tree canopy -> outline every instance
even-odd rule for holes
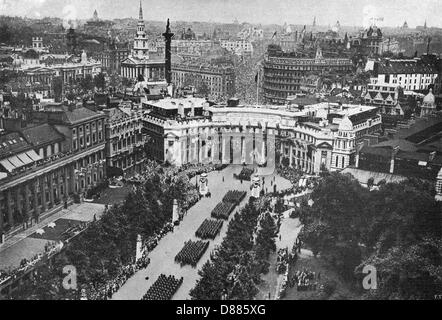
[[[442,271],[440,264],[442,257],[440,247],[441,231],[441,206],[434,199],[434,190],[429,189],[428,184],[417,180],[409,180],[399,183],[382,184],[379,189],[370,191],[364,188],[351,176],[333,173],[323,178],[312,194],[313,206],[303,206],[306,214],[302,216],[304,227],[300,235],[315,254],[319,254],[330,262],[349,280],[364,276],[361,271],[364,265],[375,265],[379,276],[380,288],[375,292],[370,292],[369,297],[396,298],[430,298],[442,289]]]

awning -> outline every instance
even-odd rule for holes
[[[26,165],[30,164],[34,162],[34,160],[33,160],[25,153],[20,153],[22,154],[18,154],[17,157]]]
[[[15,169],[14,165],[13,165],[6,159],[2,160],[1,159],[0,164],[9,172],[13,172],[11,171]]]
[[[26,152],[27,156],[28,156],[34,161],[39,161],[43,159],[40,155],[39,155],[33,150],[31,150]]]
[[[21,160],[16,157],[18,156],[15,156],[8,158],[9,162],[10,162],[17,168],[19,168],[25,165]]]

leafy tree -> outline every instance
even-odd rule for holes
[[[257,247],[256,251],[258,258],[263,260],[267,260],[269,255],[271,251],[276,251],[276,246],[275,239],[277,235],[277,228],[274,220],[271,216],[269,212],[266,212],[261,219],[259,225],[259,229],[257,233],[256,242],[256,247]]]
[[[198,85],[196,89],[198,93],[204,96],[209,96],[210,94],[210,89],[206,83],[207,82],[201,81]]]
[[[95,87],[99,89],[104,90],[106,86],[105,76],[104,73],[99,73],[94,79],[94,83]]]
[[[380,288],[377,292],[368,294],[365,298],[410,299],[418,299],[431,297],[441,289],[441,266],[442,257],[440,247],[441,232],[440,221],[441,206],[434,199],[434,188],[428,183],[413,179],[398,183],[380,184],[380,188],[371,192],[363,188],[350,176],[334,173],[324,177],[311,195],[314,202],[307,215],[302,221],[305,225],[300,235],[301,239],[311,247],[314,254],[319,254],[331,263],[346,279],[351,280],[355,277],[362,277],[362,268],[368,264],[376,266],[379,276],[378,284]]]
[[[61,102],[62,98],[63,84],[61,77],[57,77],[53,79],[52,85],[52,89],[54,93],[55,101],[57,102]]]
[[[10,43],[12,38],[12,34],[8,26],[9,25],[3,24],[4,25],[0,26],[0,42],[3,43],[8,44]]]
[[[81,79],[79,84],[81,89],[86,92],[92,90],[94,87],[94,82],[91,75],[87,74],[84,78]]]

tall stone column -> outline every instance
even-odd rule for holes
[[[170,28],[170,23],[168,18],[166,28],[166,32],[162,34],[165,40],[165,78],[168,84],[172,83],[171,82],[171,44],[171,40],[174,35],[171,31]]]

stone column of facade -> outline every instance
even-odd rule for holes
[[[266,160],[266,138],[264,134],[262,135],[261,152],[261,156],[262,162],[265,162]]]
[[[262,132],[260,129],[256,129],[254,136],[255,138],[255,146],[253,152],[253,161],[256,165],[257,164],[261,163],[262,158],[262,154],[264,139]]]
[[[243,151],[244,155],[244,160],[246,164],[253,164],[253,154],[252,156],[253,148],[253,143],[254,135],[253,128],[249,128],[246,130],[244,142],[244,147]]]
[[[232,136],[230,132],[224,132],[223,137],[223,163],[226,164],[230,164],[231,154],[231,138]]]
[[[14,196],[15,202],[15,210],[19,212],[19,214],[23,215],[24,214],[23,209],[24,209],[23,204],[24,198],[23,200],[22,194],[22,190],[23,186],[19,186],[15,188]]]
[[[36,178],[33,183],[33,188],[34,196],[33,200],[34,216],[38,216],[39,215],[39,211],[38,198],[38,181]]]
[[[238,127],[237,129],[236,127],[235,132],[232,133],[232,142],[233,160],[233,164],[241,164],[242,153],[241,152],[241,142],[242,144],[241,138],[242,134],[240,133]]]
[[[53,172],[49,172],[48,175],[48,179],[49,183],[48,184],[49,194],[49,198],[50,204],[53,209],[54,205],[54,188],[53,184],[54,178],[54,174]]]
[[[47,206],[46,189],[47,180],[46,182],[46,176],[42,176],[40,179],[40,187],[42,199],[42,208],[41,212],[45,212],[47,210]]]
[[[6,198],[8,217],[9,224],[12,228],[14,225],[14,219],[12,210],[11,205],[11,198],[12,198],[11,194],[11,190],[9,188],[7,191],[7,200]]]
[[[220,137],[217,131],[213,129],[212,133],[212,137],[211,144],[212,142],[211,153],[211,162],[215,164],[217,164],[221,161],[219,160],[220,148]]]
[[[55,180],[56,186],[55,186],[57,194],[57,198],[60,204],[61,198],[61,170],[63,169],[58,169],[54,174],[55,176]]]
[[[75,169],[74,164],[70,164],[68,167],[69,181],[69,190],[68,194],[71,193],[75,193]]]
[[[276,142],[275,131],[274,129],[267,129],[266,150],[267,154],[266,155],[267,168],[274,168],[276,164],[275,163],[276,152],[275,147]]]
[[[29,185],[27,182],[24,186],[24,200],[23,198],[24,204],[24,214],[26,217],[26,224],[30,219],[30,212],[29,195],[30,193],[29,189]]]

